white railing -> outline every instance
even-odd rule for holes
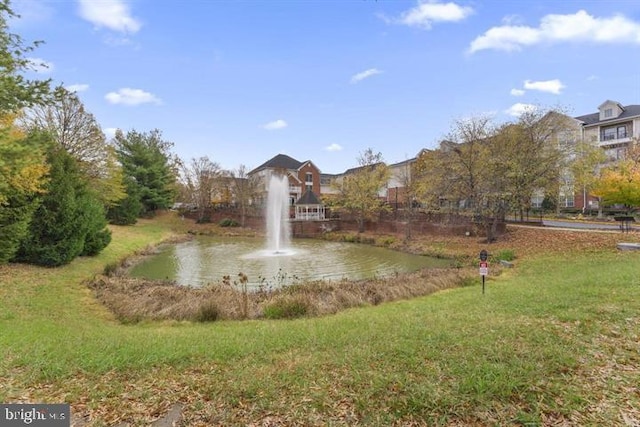
[[[324,212],[296,212],[296,214],[295,219],[300,220],[321,220],[325,219],[324,216]]]

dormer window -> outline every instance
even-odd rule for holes
[[[599,120],[610,120],[618,117],[624,112],[624,108],[618,103],[614,101],[608,100],[603,103],[598,107],[599,113]]]

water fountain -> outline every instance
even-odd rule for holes
[[[203,236],[171,246],[148,260],[135,266],[130,272],[131,276],[152,279],[170,279],[184,285],[199,286],[219,282],[224,275],[235,277],[240,271],[248,276],[252,287],[258,287],[268,283],[274,286],[283,286],[299,278],[307,280],[339,280],[346,277],[354,280],[395,274],[399,271],[413,271],[427,266],[440,267],[448,266],[450,261],[393,251],[373,246],[305,239],[297,240],[294,248],[291,244],[291,225],[289,221],[289,185],[287,176],[273,176],[269,179],[266,212],[266,243],[251,238]]]
[[[267,253],[271,255],[289,255],[293,252],[290,247],[291,237],[291,229],[289,221],[289,184],[287,176],[280,176],[272,175],[269,181],[266,211],[267,245]]]

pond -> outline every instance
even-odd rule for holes
[[[247,275],[249,287],[278,287],[309,280],[340,280],[344,278],[355,280],[393,275],[397,273],[416,271],[425,268],[441,268],[451,266],[451,260],[408,254],[383,248],[361,244],[305,239],[294,240],[291,249],[275,253],[264,250],[264,239],[240,237],[212,237],[198,236],[192,240],[162,247],[159,253],[148,257],[130,270],[129,274],[134,277],[156,280],[172,280],[181,285],[200,287],[210,283],[221,283],[224,276],[229,275],[232,281],[237,281],[239,272]]]

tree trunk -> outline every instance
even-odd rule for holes
[[[241,227],[245,228],[246,207],[245,209],[245,206],[243,202],[241,205]]]
[[[410,201],[408,205],[405,209],[405,218],[406,222],[405,227],[405,240],[407,241],[411,240],[412,236],[412,226],[414,215],[414,208],[411,203]]]
[[[599,196],[598,198],[598,218],[602,218],[603,217],[602,200]]]

